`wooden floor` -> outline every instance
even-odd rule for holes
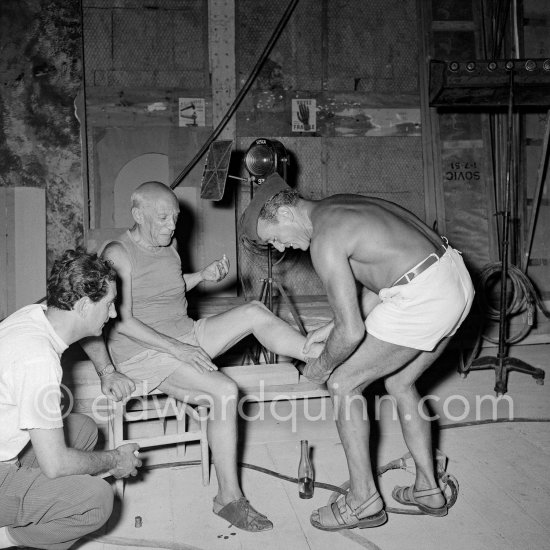
[[[313,528],[309,522],[310,511],[327,503],[331,492],[317,488],[312,500],[300,500],[296,484],[246,468],[242,468],[242,485],[251,503],[275,523],[274,530],[259,534],[248,534],[232,527],[211,512],[211,504],[217,488],[214,469],[210,486],[202,487],[199,466],[160,468],[145,472],[140,479],[127,485],[123,505],[118,505],[109,526],[93,540],[83,541],[77,546],[83,550],[142,548],[221,550],[381,549],[386,550],[483,550],[550,549],[550,381],[540,386],[529,376],[510,373],[508,392],[496,409],[498,418],[515,417],[515,422],[456,427],[460,423],[491,418],[494,375],[491,371],[476,372],[463,379],[456,374],[454,361],[450,356],[421,384],[424,395],[430,394],[433,413],[441,416],[436,445],[449,459],[447,470],[456,477],[460,485],[458,500],[446,518],[390,514],[388,523],[376,529],[328,533]],[[340,485],[348,478],[344,454],[331,416],[332,410],[326,398],[316,400],[255,404],[246,409],[251,419],[241,424],[241,461],[292,476],[296,476],[301,439],[308,439],[312,448],[317,481]],[[386,401],[374,413],[372,442],[379,466],[401,456],[406,450],[390,403]],[[512,355],[550,371],[550,345],[515,346]],[[399,506],[391,498],[392,485],[412,482],[412,475],[402,470],[393,470],[380,477],[380,488],[388,507]],[[185,459],[198,459],[196,446],[189,446]],[[494,355],[494,348],[487,348],[483,354]],[[138,515],[141,520],[140,528],[135,525]],[[376,402],[374,390],[370,401]],[[157,461],[153,455],[148,463]]]

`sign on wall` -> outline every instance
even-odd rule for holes
[[[178,110],[179,116],[179,126],[182,127],[188,126],[203,127],[205,126],[205,98],[179,98],[179,106]]]
[[[316,99],[292,99],[292,132],[316,132]]]

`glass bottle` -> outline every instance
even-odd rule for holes
[[[303,439],[301,442],[301,454],[298,471],[299,498],[306,499],[312,498],[314,490],[314,473],[312,464],[310,459],[308,441]]]

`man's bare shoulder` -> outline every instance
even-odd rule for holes
[[[130,259],[127,251],[123,244],[119,241],[112,241],[106,245],[101,254],[102,258],[108,261],[113,265],[114,269],[118,271],[121,269],[125,270],[131,268]]]
[[[317,202],[311,216],[311,220],[313,228],[310,250],[312,257],[321,257],[331,258],[335,253],[349,255],[348,248],[352,248],[358,227],[357,205],[353,201],[352,195],[333,195]]]
[[[355,230],[358,222],[363,226],[368,226],[375,218],[380,208],[376,201],[362,195],[342,194],[338,194],[323,199],[317,203],[315,209],[312,219],[317,231],[325,233],[327,231],[339,233]]]
[[[360,195],[342,194],[332,196],[322,200],[317,204],[315,212],[312,217],[313,229],[311,244],[311,254],[325,256],[329,258],[335,255],[359,258],[370,257],[380,244],[386,240],[392,231],[392,227],[398,216],[387,209],[386,204],[392,204],[382,200]]]

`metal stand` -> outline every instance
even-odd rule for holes
[[[268,271],[267,278],[261,279],[262,285],[258,300],[262,302],[269,310],[273,312],[273,286],[275,285],[284,302],[288,307],[302,335],[306,336],[307,333],[296,308],[290,299],[288,295],[280,283],[273,278],[272,245],[269,243],[267,252],[268,264]],[[265,360],[271,364],[276,362],[276,355],[262,346],[261,345],[253,357],[254,364],[258,362],[260,353],[264,355]]]
[[[508,122],[507,135],[507,158],[505,188],[505,206],[503,214],[503,230],[501,246],[501,281],[499,311],[499,331],[498,352],[496,357],[485,356],[473,360],[470,366],[459,371],[464,378],[470,370],[476,370],[495,369],[495,391],[499,397],[507,392],[507,384],[508,372],[515,371],[532,375],[538,384],[543,384],[545,373],[542,369],[534,367],[519,359],[506,356],[508,345],[506,340],[507,324],[506,319],[507,303],[506,299],[507,291],[509,260],[508,254],[510,231],[511,185],[510,186],[511,170],[513,115],[513,69],[510,74],[510,89],[507,122]]]

